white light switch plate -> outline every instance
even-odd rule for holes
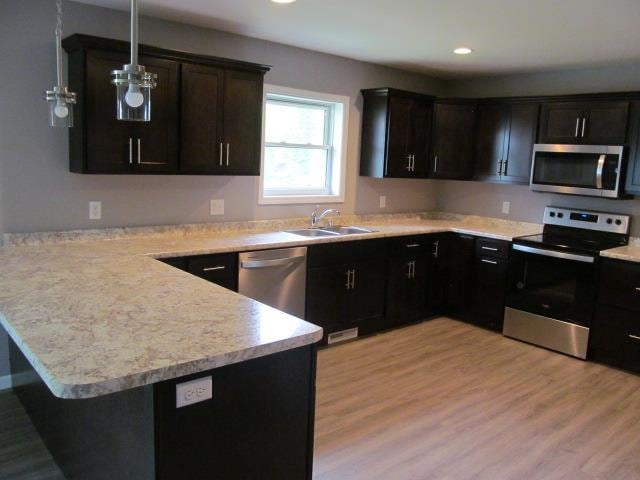
[[[101,219],[101,202],[99,201],[90,201],[89,204],[89,219],[92,220],[97,220]]]
[[[502,213],[508,215],[510,212],[510,202],[506,201],[504,201],[502,205]]]
[[[224,199],[212,199],[210,203],[210,215],[215,216],[220,215],[224,215],[225,205],[225,203]]]
[[[386,208],[386,196],[381,195],[379,198],[379,208],[383,209]]]
[[[176,408],[180,408],[197,403],[208,400],[212,398],[212,376],[206,377],[182,383],[176,385]]]

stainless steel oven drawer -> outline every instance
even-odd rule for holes
[[[580,358],[586,360],[589,338],[589,328],[536,314],[507,307],[505,311],[503,335]]]

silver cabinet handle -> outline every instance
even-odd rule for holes
[[[129,141],[129,164],[133,165],[133,140],[130,136]]]
[[[486,250],[496,252],[498,251],[498,248],[492,247],[482,246],[481,248],[482,250]]]
[[[407,158],[408,163],[406,167],[407,171],[411,172],[411,154],[409,154],[408,153]]]
[[[635,290],[639,292],[640,292],[640,287],[636,287]]]
[[[411,276],[412,274],[411,278],[415,278],[415,273],[416,261],[412,261],[412,271]]]
[[[407,272],[407,278],[410,279],[412,278],[412,262],[410,261],[411,262],[407,262],[408,271]]]
[[[498,263],[497,261],[486,259],[482,259],[480,260],[484,263],[492,264],[493,265],[497,265]]]
[[[229,166],[230,150],[230,145],[231,144],[227,143],[226,154],[226,164],[227,168]]]
[[[576,120],[575,134],[574,135],[577,139],[579,135],[580,119],[581,121],[580,117],[577,117]]]
[[[347,276],[347,281],[345,286],[347,291],[348,290],[351,288],[351,270],[347,270],[346,272]]]
[[[411,171],[414,172],[415,172],[415,154],[412,154],[411,157]]]
[[[137,140],[137,163],[140,164],[141,164],[141,140],[139,137]]]
[[[629,334],[631,335],[628,335],[628,337],[634,340],[636,340],[640,341],[640,336],[633,335]]]
[[[434,160],[434,173],[436,173],[438,169],[438,156],[436,153]]]
[[[209,267],[203,268],[203,272],[219,271],[224,270],[227,268],[224,266],[217,266],[215,267]]]
[[[434,243],[435,249],[433,253],[434,258],[438,258],[439,254],[439,241],[435,241]]]
[[[351,271],[351,289],[355,289],[355,280],[356,270],[354,269],[352,270]]]
[[[583,117],[582,122],[581,137],[584,138],[585,134],[586,118],[587,117]]]
[[[418,243],[414,243],[412,244],[408,244],[407,243],[406,248],[416,248],[421,246],[422,245]]]
[[[223,142],[220,142],[219,148],[220,146],[219,155],[219,166],[222,167],[223,165]]]

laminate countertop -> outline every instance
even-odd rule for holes
[[[155,234],[131,235],[127,232],[100,239],[77,241],[78,235],[67,233],[5,237],[5,243],[13,244],[0,248],[0,322],[55,396],[62,398],[90,398],[183,376],[314,343],[322,338],[321,328],[160,262],[159,258],[263,249],[451,231],[505,240],[541,231],[541,226],[476,217],[426,218],[419,216],[392,216],[381,218],[359,218],[358,225],[374,229],[375,233],[328,238],[307,238],[283,232],[241,230],[225,231],[219,228],[214,231],[162,227]],[[271,222],[279,228],[283,223]]]
[[[612,249],[603,251],[599,254],[603,257],[633,262],[640,263],[640,239],[632,239],[629,245],[623,247],[619,247]]]

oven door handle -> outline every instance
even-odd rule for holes
[[[599,158],[597,165],[596,178],[596,187],[599,189],[603,189],[603,174],[606,157],[606,155],[602,154]]]
[[[514,250],[523,252],[528,253],[537,254],[550,257],[569,260],[581,262],[586,263],[595,263],[595,257],[570,253],[560,252],[556,251],[537,248],[518,244],[514,244],[513,247]]]

